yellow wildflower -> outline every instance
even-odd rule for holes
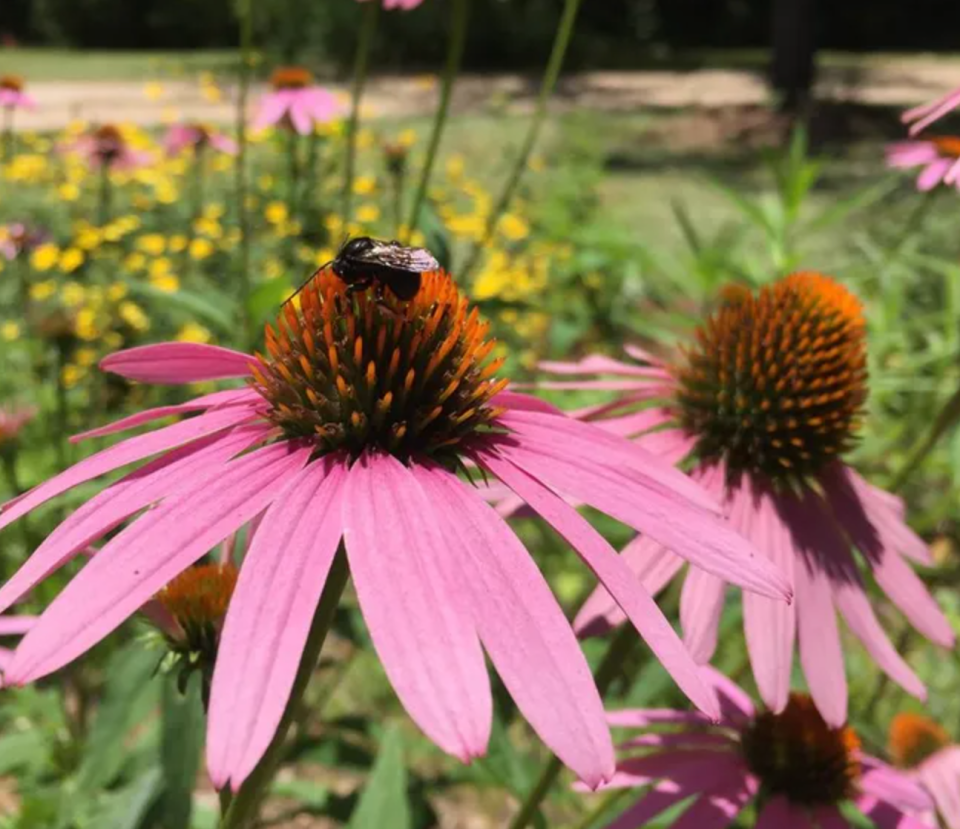
[[[149,320],[142,308],[130,301],[124,301],[119,307],[118,311],[121,319],[125,322],[132,328],[138,331],[145,331],[149,329]]]
[[[175,337],[177,341],[183,342],[207,344],[212,340],[212,335],[209,330],[198,324],[191,322],[183,326],[177,333]]]
[[[97,228],[90,226],[85,226],[78,232],[74,243],[83,250],[87,251],[91,251],[97,248],[102,244],[103,238],[101,231]]]
[[[175,275],[171,273],[165,273],[163,274],[151,275],[149,279],[151,285],[158,290],[165,293],[176,293],[179,289],[180,285],[179,278]]]
[[[189,241],[185,235],[177,234],[170,237],[169,242],[169,250],[174,253],[178,253],[185,250]]]
[[[79,310],[76,317],[75,324],[75,332],[80,339],[89,342],[99,339],[100,332],[95,312],[90,306]]]
[[[501,218],[499,224],[499,229],[502,234],[511,241],[518,241],[527,237],[530,232],[529,224],[522,218],[514,213],[505,213]]]
[[[380,208],[374,204],[365,204],[358,207],[356,214],[356,218],[358,222],[369,224],[375,223],[380,217],[381,213]]]
[[[268,280],[272,280],[280,277],[284,272],[284,266],[278,259],[270,258],[264,262],[263,269],[264,277]]]
[[[376,178],[372,176],[359,176],[354,180],[353,187],[353,192],[359,195],[369,195],[375,192],[377,188]]]
[[[146,256],[140,252],[134,252],[125,257],[123,264],[126,269],[132,271],[139,271],[146,267],[147,261]]]
[[[160,256],[166,251],[166,240],[162,234],[156,233],[151,233],[140,236],[136,241],[136,245],[139,249],[148,254],[154,256]]]
[[[17,340],[21,333],[21,329],[18,323],[10,321],[0,325],[0,339],[9,342]]]
[[[56,283],[52,281],[46,281],[32,285],[30,289],[30,298],[36,301],[42,301],[48,299],[56,293]]]
[[[118,301],[126,296],[128,291],[127,286],[123,283],[118,282],[110,285],[107,291],[107,296],[109,300],[114,302]]]
[[[171,261],[165,257],[161,257],[151,262],[148,269],[149,276],[152,278],[161,277],[167,274],[171,271],[172,265]]]
[[[189,252],[191,258],[198,261],[207,258],[215,252],[215,247],[208,239],[202,238],[197,238],[190,243]]]
[[[285,203],[278,201],[273,201],[268,204],[264,211],[265,218],[272,224],[277,225],[283,224],[288,219],[288,209]]]
[[[67,248],[61,255],[59,263],[60,270],[66,273],[71,273],[77,270],[83,264],[85,257],[83,252],[76,248]]]
[[[164,88],[159,82],[150,82],[144,85],[144,94],[147,99],[151,101],[159,101],[164,95]]]
[[[60,251],[57,245],[50,243],[44,243],[36,248],[31,255],[31,264],[35,271],[46,272],[56,265],[60,256]]]
[[[85,368],[91,367],[96,364],[98,355],[95,349],[89,348],[80,348],[75,353],[74,358],[78,366]]]
[[[72,364],[65,365],[61,372],[61,380],[65,388],[69,389],[75,387],[88,374],[87,370],[76,365]]]
[[[68,307],[76,307],[84,303],[86,295],[86,290],[80,283],[73,281],[69,281],[63,286],[60,293],[63,303]]]
[[[73,202],[79,199],[81,193],[80,188],[74,183],[68,182],[63,184],[61,184],[57,189],[58,199],[65,202]]]

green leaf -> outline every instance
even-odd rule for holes
[[[261,282],[252,292],[248,300],[247,307],[252,319],[259,322],[264,322],[269,318],[275,316],[279,308],[288,298],[295,288],[284,277]]]
[[[130,282],[129,286],[132,294],[149,300],[152,307],[166,307],[182,311],[217,329],[221,333],[229,335],[235,333],[237,326],[236,304],[225,292],[214,295],[200,294],[182,289],[172,293],[159,290],[148,284]]]
[[[90,825],[103,829],[142,829],[151,806],[155,801],[163,785],[161,769],[154,767],[143,774],[130,784],[104,798],[105,803],[102,809],[91,818]],[[176,829],[183,829],[189,824],[179,824]]]
[[[190,677],[185,694],[181,694],[177,688],[176,678],[172,675],[164,677],[162,689],[162,726],[160,752],[163,786],[159,807],[159,822],[161,829],[179,829],[190,825],[193,792],[200,763],[205,723],[200,691],[201,678],[199,673],[195,672]]]
[[[444,270],[451,270],[452,252],[448,233],[445,226],[438,216],[433,206],[428,203],[422,206],[420,214],[419,226],[424,234],[426,241],[426,245]]]
[[[43,762],[47,755],[47,748],[42,731],[33,729],[0,737],[0,774],[4,775],[25,767],[37,767]]]
[[[385,735],[374,767],[349,822],[349,829],[381,829],[387,825],[392,829],[412,829],[412,817],[407,795],[407,775],[403,752],[402,739],[399,729],[395,726],[388,729]]]

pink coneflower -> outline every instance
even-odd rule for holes
[[[909,132],[911,136],[915,136],[928,126],[951,112],[960,106],[960,89],[956,89],[936,100],[909,110],[902,114],[902,121],[910,126]]]
[[[36,416],[36,409],[32,407],[6,408],[0,406],[0,453],[6,447],[17,441],[22,430]]]
[[[428,272],[412,301],[351,290],[328,269],[321,270],[266,332],[266,355],[256,357],[210,346],[171,343],[123,351],[104,360],[102,368],[138,382],[182,383],[246,377],[248,388],[215,393],[181,405],[148,410],[86,436],[111,434],[173,414],[198,413],[196,417],[132,438],[93,455],[13,502],[0,515],[0,528],[78,484],[156,454],[158,458],[107,488],[66,520],[0,590],[0,608],[7,607],[91,542],[151,504],[157,504],[112,538],[56,599],[21,645],[7,675],[12,683],[27,683],[57,669],[94,645],[218,542],[258,518],[225,621],[212,683],[207,745],[209,770],[218,787],[240,785],[266,749],[282,716],[323,586],[341,542],[375,649],[401,701],[424,732],[443,749],[465,760],[484,753],[491,724],[491,696],[483,655],[484,648],[525,716],[558,756],[593,786],[613,772],[613,753],[599,695],[570,626],[530,557],[510,528],[455,471],[469,461],[498,477],[567,538],[610,591],[685,692],[707,712],[716,712],[715,699],[676,634],[615,551],[557,492],[579,498],[663,542],[704,569],[781,599],[790,591],[778,571],[715,517],[711,500],[689,479],[630,443],[566,416],[534,398],[505,391],[485,325],[445,272]]]
[[[889,752],[896,765],[903,769],[927,791],[948,829],[960,829],[960,745],[955,744],[943,728],[928,718],[912,713],[900,713],[891,722],[889,737]]]
[[[35,100],[23,91],[24,87],[24,80],[18,76],[9,75],[0,77],[0,107],[12,110],[20,108],[33,109],[36,105]]]
[[[906,775],[861,751],[858,737],[849,726],[830,727],[806,695],[792,694],[781,712],[757,711],[748,695],[727,678],[710,669],[723,711],[720,723],[713,723],[701,714],[669,709],[612,711],[607,715],[610,726],[643,729],[643,733],[625,742],[615,777],[605,788],[646,788],[644,795],[605,829],[635,829],[691,797],[688,807],[669,825],[694,829],[724,829],[750,802],[759,801],[756,829],[838,829],[859,825],[851,823],[840,808],[853,809],[870,819],[880,829],[920,829],[929,825],[912,816],[930,806],[928,795]]]
[[[164,142],[167,155],[176,156],[188,150],[198,155],[202,153],[209,147],[229,155],[237,155],[237,143],[230,138],[209,126],[199,123],[173,124],[167,132]]]
[[[896,168],[923,168],[917,180],[917,189],[926,192],[943,183],[960,187],[958,176],[960,172],[960,137],[948,136],[930,136],[924,139],[896,143],[889,146],[886,153],[888,166]]]
[[[383,0],[383,8],[388,10],[395,9],[399,9],[407,11],[416,8],[422,4],[423,0]],[[366,2],[366,0],[358,0],[361,2]]]
[[[10,262],[24,253],[29,253],[47,239],[49,235],[46,231],[36,227],[32,227],[20,222],[15,222],[0,227],[0,254]]]
[[[271,78],[272,90],[261,99],[260,107],[252,126],[255,131],[280,123],[302,135],[311,133],[315,124],[325,124],[335,119],[341,114],[342,108],[334,93],[315,84],[312,74],[308,70],[298,67],[285,67],[275,70]]]
[[[891,645],[874,614],[851,548],[858,549],[878,585],[921,633],[940,645],[953,647],[952,627],[904,558],[931,564],[928,548],[906,525],[903,501],[872,486],[841,458],[854,443],[867,393],[865,325],[859,300],[832,279],[815,273],[797,273],[753,294],[745,288],[731,289],[673,366],[635,349],[630,352],[645,364],[627,365],[596,356],[580,364],[549,364],[545,367],[562,373],[620,375],[616,380],[561,382],[561,386],[615,389],[622,393],[615,402],[583,411],[580,416],[619,434],[638,436],[637,444],[674,461],[693,459],[693,477],[724,504],[729,523],[796,580],[796,600],[791,606],[744,593],[744,626],[750,659],[763,701],[776,712],[787,704],[795,638],[799,645],[800,662],[815,701],[827,721],[835,726],[846,721],[847,689],[836,611],[884,672],[913,694],[924,696],[924,686]],[[686,641],[698,662],[708,662],[716,648],[719,623],[726,596],[726,580],[692,564],[683,583],[680,613]],[[624,558],[650,592],[657,593],[678,574],[685,563],[651,537],[640,537],[623,550]],[[611,598],[600,589],[584,604],[576,626],[583,634],[598,633],[623,620]]]
[[[69,146],[68,149],[83,156],[94,169],[105,167],[109,169],[128,170],[143,166],[150,162],[149,154],[133,149],[129,144],[118,127],[110,124],[106,124],[95,128]]]

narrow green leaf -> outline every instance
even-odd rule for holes
[[[161,291],[148,284],[130,282],[129,286],[132,294],[149,300],[152,307],[159,308],[167,307],[182,311],[225,334],[234,334],[237,326],[236,304],[226,293],[200,294],[181,289],[173,293]]]
[[[381,829],[388,826],[392,829],[412,829],[412,819],[407,793],[407,776],[401,735],[397,727],[391,727],[386,732],[370,776],[349,822],[349,829]]]
[[[162,691],[162,725],[160,749],[161,766],[163,775],[163,787],[159,807],[159,821],[161,829],[179,829],[190,825],[193,792],[200,763],[204,731],[204,717],[200,691],[200,673],[194,672],[190,678],[185,693],[181,694],[177,687],[176,677],[172,675],[164,677]]]

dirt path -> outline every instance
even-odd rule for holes
[[[30,90],[40,104],[35,112],[17,113],[17,123],[20,129],[56,129],[75,119],[97,122],[121,120],[150,125],[181,118],[223,122],[232,120],[232,89],[220,89],[221,100],[211,100],[210,91],[195,82],[179,81],[162,83],[162,97],[150,99],[142,82],[61,81],[32,83]],[[611,111],[629,111],[644,107],[701,107],[710,108],[759,104],[770,99],[761,77],[743,70],[697,70],[688,72],[665,71],[584,73],[566,78],[558,91],[556,107],[580,107]],[[929,100],[960,85],[960,70],[955,64],[911,58],[847,70],[834,68],[823,71],[818,92],[823,98],[877,105],[903,107]],[[458,83],[454,105],[459,112],[507,108],[522,111],[531,108],[536,92],[536,81],[513,75],[465,76]],[[438,95],[436,78],[383,76],[370,83],[365,100],[369,113],[382,117],[431,113]],[[254,102],[262,90],[256,89],[251,97]],[[345,96],[345,87],[333,86]]]

